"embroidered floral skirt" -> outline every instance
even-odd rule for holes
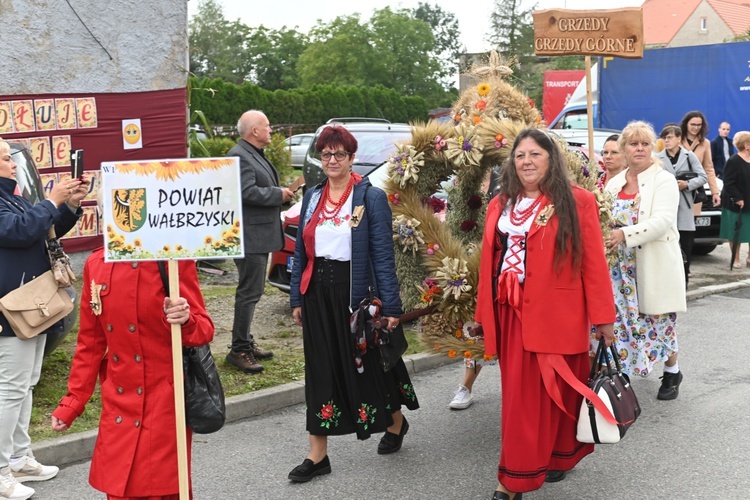
[[[614,326],[614,332],[617,342],[616,349],[620,357],[620,363],[624,372],[629,375],[647,376],[653,369],[656,363],[666,361],[670,356],[679,351],[676,332],[677,314],[673,313],[651,315],[640,313],[638,303],[636,273],[636,248],[626,247],[622,242],[617,249],[617,260],[610,269],[611,280],[616,309],[616,320]],[[628,200],[616,199],[613,215],[621,226],[637,224],[638,200]],[[598,342],[595,338],[596,328],[592,326],[590,355],[594,355]]]
[[[312,435],[340,435],[356,433],[358,439],[368,439],[371,434],[385,432],[387,427],[393,424],[392,413],[405,406],[412,411],[419,407],[416,395],[405,365],[402,360],[393,369],[386,373],[381,368],[379,351],[369,349],[362,359],[364,370],[358,374],[354,358],[354,337],[349,328],[349,299],[350,295],[348,262],[336,262],[334,271],[315,270],[306,294],[302,298],[302,320],[305,363],[306,428]]]

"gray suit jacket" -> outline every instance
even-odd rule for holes
[[[691,172],[691,167],[693,172],[698,176],[688,181],[688,189],[680,192],[678,213],[677,218],[677,228],[681,231],[694,231],[695,227],[693,209],[693,192],[697,189],[702,189],[707,180],[707,175],[703,167],[695,154],[681,146],[677,162],[674,166],[668,157],[666,150],[659,152],[657,157],[661,162],[664,169],[677,177],[681,174]],[[688,165],[688,157],[691,159]]]
[[[241,138],[235,146],[228,152],[227,157],[240,157],[240,167],[242,202],[244,250],[245,254],[259,254],[272,252],[283,248],[284,240],[280,215],[283,200],[278,171],[256,151],[251,144]]]

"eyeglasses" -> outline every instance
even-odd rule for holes
[[[331,157],[335,157],[337,161],[342,161],[348,157],[351,153],[344,151],[337,151],[333,153],[326,151],[320,154],[321,159],[326,162],[330,161]]]

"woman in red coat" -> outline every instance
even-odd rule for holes
[[[614,304],[595,198],[592,193],[570,184],[567,166],[559,148],[545,131],[528,128],[519,134],[501,174],[499,194],[489,203],[483,241],[475,319],[484,329],[486,354],[498,355],[502,378],[502,407],[501,454],[498,472],[499,485],[492,499],[520,499],[523,492],[539,489],[545,480],[559,480],[585,456],[593,451],[593,446],[576,441],[576,418],[582,397],[562,379],[574,377],[585,383],[589,369],[589,325],[597,325],[597,338],[604,336],[608,346],[613,340]]]
[[[173,302],[167,297],[156,262],[103,263],[103,249],[96,249],[85,263],[78,341],[68,382],[68,392],[52,415],[52,427],[57,431],[65,430],[81,415],[94,390],[98,375],[101,381],[102,409],[98,436],[93,455],[89,481],[93,487],[106,493],[108,499],[177,499],[179,490],[171,345],[171,324],[181,324],[183,346],[200,346],[212,340],[214,332],[213,324],[205,309],[194,262],[179,261],[180,298]],[[190,431],[186,428],[188,444],[191,440]]]

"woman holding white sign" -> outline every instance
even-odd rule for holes
[[[96,489],[105,492],[110,500],[146,498],[150,499],[177,500],[179,496],[177,448],[171,345],[171,324],[181,324],[182,345],[196,347],[210,342],[214,334],[213,324],[205,309],[194,261],[179,260],[180,298],[174,301],[167,296],[156,261],[105,263],[103,247],[92,253],[85,264],[78,341],[68,382],[68,392],[52,415],[52,429],[63,432],[82,414],[95,389],[97,378],[101,381],[102,408],[98,437],[93,454],[89,482]],[[186,427],[189,465],[191,431]]]
[[[357,148],[357,141],[344,127],[334,125],[323,130],[316,144],[327,180],[308,191],[303,199],[291,281],[290,299],[295,322],[302,325],[305,357],[305,391],[310,449],[305,460],[290,472],[289,480],[303,482],[332,471],[327,452],[327,436],[357,433],[358,439],[368,439],[372,433],[386,432],[378,445],[378,455],[398,452],[410,426],[401,411],[402,404],[412,410],[420,407],[404,363],[399,359],[394,368],[384,372],[377,347],[356,345],[350,325],[350,311],[357,309],[371,286],[381,302],[382,319],[390,331],[397,326],[402,311],[394,255],[391,211],[384,193],[351,170]]]

